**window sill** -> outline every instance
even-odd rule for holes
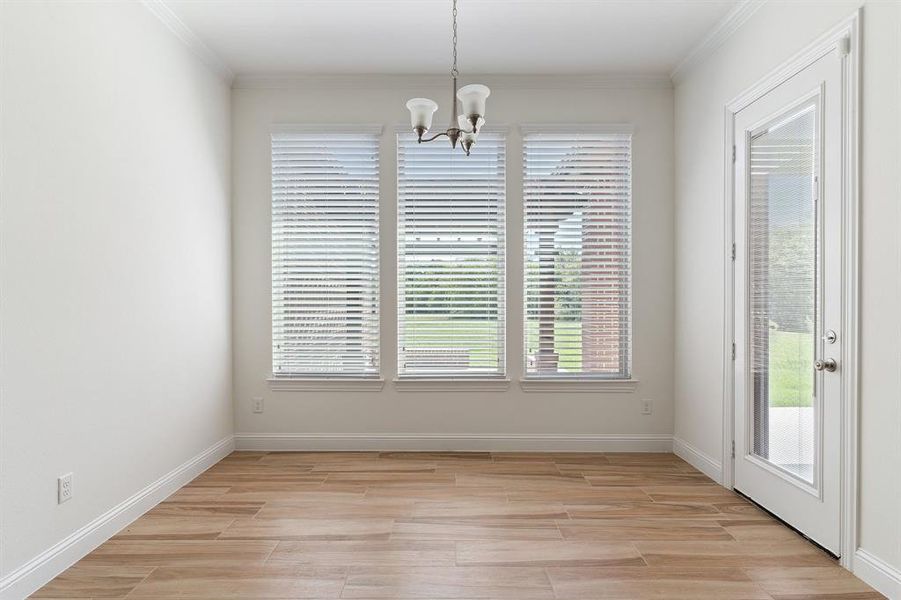
[[[560,392],[583,393],[632,393],[637,389],[639,381],[635,379],[611,379],[607,380],[586,378],[525,378],[520,380],[520,386],[524,392]]]
[[[398,391],[500,391],[509,389],[510,379],[504,378],[430,377],[423,378],[413,377],[398,377],[393,380]]]
[[[380,391],[384,386],[385,380],[381,378],[323,377],[315,377],[305,378],[297,377],[293,378],[287,377],[271,377],[267,380],[270,390],[277,392],[312,391]]]

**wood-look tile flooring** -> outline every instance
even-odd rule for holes
[[[865,600],[882,598],[825,554],[735,494],[720,487],[671,454],[336,453],[236,452],[211,468],[39,591],[35,598],[224,599],[568,599]]]

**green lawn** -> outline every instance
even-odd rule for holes
[[[462,348],[481,347],[485,350],[470,350],[469,354],[471,367],[493,367],[497,361],[497,353],[492,342],[497,330],[497,321],[478,321],[450,319],[442,322],[430,322],[424,317],[406,317],[406,344],[423,348],[437,347],[452,348]],[[558,322],[555,328],[555,345],[560,358],[559,364],[562,369],[575,371],[581,369],[581,324],[577,322]],[[538,332],[537,322],[530,322],[527,327],[529,348],[536,348]]]
[[[811,406],[813,386],[813,335],[772,330],[770,334],[770,405],[778,407]],[[470,366],[491,368],[496,365],[498,357],[492,340],[497,333],[497,321],[449,320],[433,323],[422,317],[407,318],[406,325],[406,344],[419,347],[470,348],[481,348],[469,351]],[[577,322],[557,322],[555,329],[555,348],[560,357],[560,368],[573,372],[581,368],[581,325]],[[533,321],[527,324],[527,343],[530,348],[537,347],[538,323]],[[509,343],[519,343],[510,339]]]
[[[770,330],[770,406],[779,407],[802,407],[811,406],[812,402],[814,372],[812,368],[813,358],[813,334],[785,332]]]
[[[406,345],[423,348],[478,348],[469,351],[470,366],[491,368],[496,366],[498,358],[495,344],[491,342],[497,334],[497,321],[478,321],[450,319],[442,322],[429,322],[428,318],[407,316],[406,325]]]
[[[558,367],[565,371],[580,371],[582,367],[581,323],[573,321],[558,321],[555,325],[555,350],[559,356]],[[538,344],[538,321],[528,321],[527,326],[527,344],[529,349],[536,349]]]

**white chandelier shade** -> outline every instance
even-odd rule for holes
[[[463,87],[458,90],[456,96],[460,100],[462,107],[462,114],[469,118],[473,116],[484,117],[486,106],[486,99],[490,94],[490,90],[487,86],[479,84],[471,84]]]
[[[473,131],[473,126],[469,119],[466,115],[459,115],[457,119],[458,119],[458,127],[462,132],[469,133]],[[477,122],[476,131],[480,131],[485,122],[484,118],[480,117]]]
[[[406,103],[406,106],[409,110],[411,114],[411,124],[414,130],[421,128],[427,130],[431,128],[434,113],[438,110],[438,104],[428,98],[413,98]]]
[[[470,148],[477,140],[479,134],[472,132],[462,132],[461,138],[462,144],[464,148]]]

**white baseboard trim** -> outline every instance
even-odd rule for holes
[[[891,600],[901,600],[901,571],[862,549],[858,549],[854,554],[853,563],[853,573],[863,581]]]
[[[715,481],[717,483],[722,484],[723,478],[722,464],[682,439],[673,436],[673,452],[678,456]]]
[[[370,451],[513,451],[552,452],[670,452],[672,448],[672,436],[668,434],[498,434],[385,433],[377,434],[338,433],[332,434],[310,433],[239,433],[235,435],[236,450],[278,451],[315,451],[319,450]]]
[[[27,597],[170,495],[226,456],[234,450],[234,437],[228,436],[182,464],[124,501],[98,517],[7,575],[0,580],[0,600],[18,600]]]

